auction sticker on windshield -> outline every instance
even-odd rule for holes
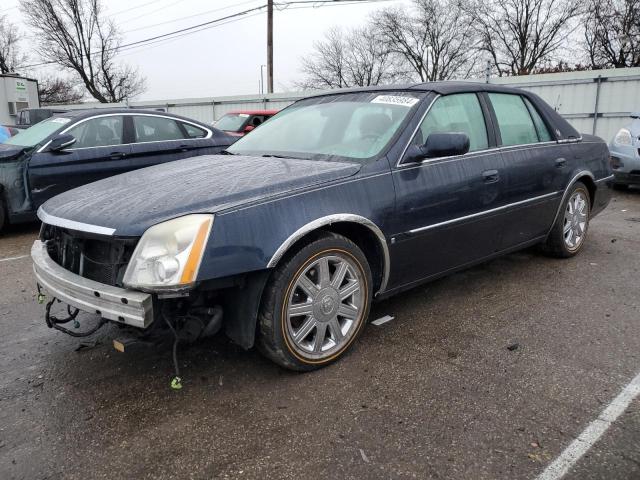
[[[65,124],[69,122],[70,120],[69,118],[59,117],[58,118],[54,118],[50,121],[53,123]]]
[[[406,96],[388,95],[379,95],[372,100],[371,103],[377,103],[397,105],[402,106],[411,107],[416,104],[419,100],[418,98]]]

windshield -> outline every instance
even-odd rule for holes
[[[419,92],[370,92],[334,95],[303,100],[286,109],[272,118],[258,129],[238,141],[227,149],[232,154],[289,156],[308,159],[326,159],[333,156],[349,159],[361,160],[377,156],[391,140],[410,111],[416,106],[423,94]]]
[[[219,120],[213,125],[217,128],[221,130],[230,131],[236,132],[241,130],[244,124],[247,120],[249,118],[249,114],[226,114]]]
[[[7,140],[5,144],[15,145],[25,147],[32,147],[40,143],[50,135],[63,127],[71,120],[69,118],[61,117],[52,117],[45,120],[24,130]]]

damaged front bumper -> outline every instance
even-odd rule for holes
[[[78,309],[89,313],[101,315],[105,319],[140,328],[147,328],[154,320],[153,299],[151,294],[116,287],[100,283],[84,278],[65,269],[51,259],[44,242],[36,240],[32,248],[31,254],[34,266],[34,271],[39,288],[61,301]]]

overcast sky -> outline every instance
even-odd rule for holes
[[[147,91],[139,99],[161,99],[252,94],[258,93],[261,64],[266,64],[266,10],[241,17],[229,23],[166,42],[134,48],[121,54],[119,60],[136,66],[147,79]],[[327,6],[315,8],[289,8],[274,12],[274,88],[276,92],[294,89],[293,82],[300,78],[300,58],[312,51],[314,41],[321,39],[325,31],[334,26],[349,28],[361,25],[372,11],[392,5],[408,6],[411,0],[392,0],[375,3]],[[123,44],[129,43],[208,21],[265,4],[266,0],[134,0],[102,0],[123,34]],[[1,0],[0,14],[6,14],[27,33],[18,8],[18,0]],[[19,72],[37,77],[45,71],[36,69]],[[30,60],[35,63],[41,59],[34,57]],[[29,43],[24,41],[23,48],[27,48]]]

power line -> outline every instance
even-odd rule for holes
[[[174,6],[185,0],[174,0],[172,3],[158,8],[149,12],[144,13],[140,15],[136,16],[132,18],[127,18],[119,22],[120,24],[127,23],[134,21],[140,18],[152,15],[158,12]]]
[[[247,15],[253,12],[259,12],[267,8],[267,3],[259,6],[248,9],[188,27],[183,28],[137,41],[132,42],[105,50],[105,52],[118,51],[123,51],[131,47],[151,43],[157,40],[169,37],[172,39],[181,37],[183,33],[195,33],[207,29],[202,27],[212,28],[223,21],[241,17],[246,18]],[[309,6],[304,5],[304,8],[316,8],[323,6],[342,4],[352,4],[375,3],[385,2],[391,0],[314,0],[308,1],[294,0],[292,1],[280,2],[274,5],[285,8],[289,6],[299,6],[297,8],[304,4],[309,4]],[[22,69],[28,69],[41,66],[56,64],[57,62],[51,61],[16,67]],[[99,55],[104,52],[97,52],[93,55]]]
[[[168,24],[177,22],[188,19],[202,16],[207,14],[230,9],[236,7],[244,5],[251,3],[254,3],[259,0],[248,0],[237,4],[205,11],[200,13],[182,17],[158,23],[135,28],[128,31],[124,33],[130,33],[155,27]]]
[[[112,13],[111,16],[115,16],[134,10],[150,5],[154,3],[157,3],[157,0],[153,0],[148,2],[147,2],[137,6],[135,6],[122,10]]]

